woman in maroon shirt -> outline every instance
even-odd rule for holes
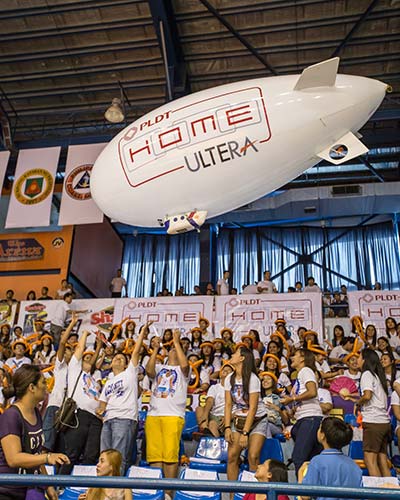
[[[42,448],[44,441],[41,416],[37,408],[38,403],[44,400],[47,390],[46,381],[38,366],[24,364],[14,372],[12,383],[9,388],[3,390],[3,394],[7,399],[15,396],[15,402],[0,417],[0,474],[46,474],[45,464],[54,465],[68,463],[69,459],[66,455],[59,453],[42,453]],[[0,485],[0,500],[25,500],[27,493],[27,487],[7,486]],[[56,500],[58,496],[54,488],[49,486],[47,493],[49,500]],[[40,498],[40,491],[35,491],[35,498]]]

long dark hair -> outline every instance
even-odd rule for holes
[[[299,351],[302,355],[304,359],[304,366],[310,368],[316,374],[317,370],[315,363],[315,356],[313,352],[308,349],[301,348],[296,350],[296,352]]]
[[[270,353],[270,346],[272,342],[278,346],[278,351],[276,355],[279,359],[283,356],[283,345],[282,341],[278,338],[274,338],[274,339],[269,341],[267,347],[267,353]]]
[[[390,339],[390,335],[389,330],[387,324],[389,320],[392,320],[394,323],[395,324],[394,328],[396,331],[397,325],[397,324],[396,320],[392,317],[387,317],[385,320],[385,326],[387,338],[388,336]]]
[[[367,371],[371,372],[373,375],[378,377],[381,384],[386,394],[388,394],[388,390],[386,376],[383,368],[380,362],[379,356],[373,350],[366,348],[361,351],[362,359],[363,357],[364,363],[362,369],[362,374]]]
[[[39,366],[35,365],[24,364],[14,372],[11,383],[8,387],[3,389],[3,396],[7,399],[14,397],[18,400],[22,398],[27,392],[30,384],[37,385],[42,376]]]
[[[253,353],[245,346],[239,346],[240,353],[244,358],[242,365],[242,373],[243,395],[243,399],[247,404],[249,400],[249,390],[251,374],[253,373],[257,376],[257,372]],[[236,372],[233,372],[231,379],[231,395],[235,384]]]
[[[390,369],[391,367],[390,379],[389,384],[390,382],[390,386],[393,390],[393,385],[396,379],[396,375],[397,371],[396,370],[395,359],[392,353],[388,352],[383,352],[381,358],[380,357],[380,362],[382,361],[382,357],[384,356],[388,356],[391,361],[391,364]],[[386,377],[386,371],[385,373],[385,379]],[[385,367],[384,370],[385,372]]]
[[[367,341],[368,344],[371,345],[368,339],[367,338],[367,332],[368,328],[372,327],[374,329],[374,333],[372,339],[372,345],[376,346],[377,340],[377,331],[375,325],[371,324],[368,324],[365,329],[365,337]]]
[[[341,337],[338,341],[335,335],[335,333],[333,333],[333,336],[332,345],[335,347],[339,345],[340,345],[341,340],[343,340],[345,336],[345,334],[344,330],[342,326],[338,324],[337,323],[334,327],[333,332],[337,329],[341,331]]]

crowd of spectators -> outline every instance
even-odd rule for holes
[[[363,326],[359,318],[354,318],[352,331],[347,332],[339,325],[335,326],[333,339],[321,346],[319,333],[302,328],[290,333],[283,318],[275,321],[275,330],[263,343],[255,329],[238,338],[231,329],[225,327],[216,333],[207,318],[199,318],[199,324],[183,337],[178,329],[168,328],[158,337],[150,322],[141,326],[128,319],[112,327],[108,334],[83,332],[79,337],[74,330],[80,312],[66,308],[63,325],[57,333],[51,328],[47,331],[42,320],[37,317],[34,335],[24,337],[20,328],[1,327],[0,346],[0,404],[4,413],[0,418],[0,472],[14,472],[19,467],[40,469],[45,463],[56,464],[59,473],[68,474],[76,463],[95,464],[101,452],[117,448],[121,454],[120,472],[124,473],[132,460],[132,449],[137,436],[138,411],[143,393],[151,395],[145,423],[145,447],[142,453],[151,466],[162,467],[165,477],[177,477],[180,439],[184,422],[187,394],[204,394],[205,405],[197,408],[196,413],[200,435],[223,436],[228,444],[228,479],[237,480],[242,451],[246,449],[250,470],[256,471],[260,465],[260,453],[266,439],[282,433],[295,444],[291,459],[299,479],[313,484],[331,453],[339,460],[344,460],[340,448],[350,442],[353,431],[349,425],[325,419],[334,408],[352,412],[355,406],[360,412],[363,423],[363,440],[365,463],[371,475],[390,476],[386,450],[392,436],[388,409],[400,418],[400,383],[396,364],[400,351],[400,325],[392,318],[386,318],[386,333],[378,338],[374,325]],[[31,433],[38,432],[38,426],[44,430],[44,442],[27,452],[39,457],[29,461],[18,449],[16,437],[22,442],[24,425]],[[64,403],[64,395],[75,399],[78,412],[63,432],[56,432],[57,412]],[[341,471],[327,468],[323,476],[329,485],[359,482],[358,468],[346,480]],[[264,294],[269,287],[265,280],[257,285]],[[309,471],[304,475],[303,464],[311,461]],[[72,300],[70,292],[65,291],[64,302]],[[8,498],[21,498],[13,491]],[[47,399],[46,386],[51,394]]]

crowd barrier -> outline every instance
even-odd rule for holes
[[[4,485],[25,486],[46,486],[63,487],[72,486],[76,487],[117,488],[148,490],[158,489],[163,490],[173,490],[219,492],[268,494],[268,500],[277,500],[279,494],[307,496],[312,497],[326,497],[360,499],[400,500],[400,489],[380,488],[354,488],[307,486],[295,483],[265,483],[230,481],[222,480],[215,482],[200,480],[154,479],[135,479],[120,477],[56,476],[5,474],[0,474],[0,484]]]

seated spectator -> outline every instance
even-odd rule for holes
[[[14,355],[6,360],[5,365],[9,367],[11,371],[15,371],[23,365],[32,363],[31,359],[25,356],[26,352],[28,351],[28,347],[24,339],[17,339],[12,345],[12,350]]]
[[[68,288],[68,283],[66,279],[63,279],[61,282],[61,288],[57,290],[55,299],[56,298],[57,300],[61,300],[64,298],[65,294],[69,293],[70,291]]]
[[[296,281],[295,286],[295,291],[299,293],[303,291],[303,285],[301,281]]]
[[[257,469],[255,473],[255,477],[259,482],[288,483],[288,473],[286,465],[283,463],[274,459],[268,459],[263,463],[258,465]],[[262,494],[248,493],[244,495],[243,500],[267,500],[267,496]],[[276,500],[289,500],[289,497],[286,495],[278,495]]]
[[[365,345],[370,347],[374,349],[376,349],[377,345],[377,331],[375,326],[371,324],[368,324],[365,329]]]
[[[342,300],[339,292],[335,291],[332,298],[330,306],[333,309],[335,318],[336,317],[346,317],[348,314],[348,303]]]
[[[221,368],[224,362],[230,358],[230,354],[227,353],[224,346],[224,342],[222,338],[216,338],[212,341],[214,348],[214,357],[213,361],[214,373],[212,378],[215,378],[215,374],[217,374]],[[180,342],[182,343],[183,338]]]
[[[50,364],[50,360],[56,353],[53,347],[53,339],[51,335],[45,334],[40,337],[39,343],[34,351],[32,355],[34,364],[42,365],[46,365]]]
[[[305,286],[303,291],[306,293],[315,293],[313,292],[321,293],[321,291],[320,287],[316,284],[313,276],[309,276],[307,279],[307,285]]]
[[[277,385],[278,390],[283,394],[290,394],[292,387],[291,382],[287,374],[280,371],[280,361],[278,357],[270,353],[266,353],[263,358],[263,366],[262,370],[266,371],[271,372],[278,378]]]
[[[271,280],[271,273],[269,270],[265,270],[263,276],[263,280],[257,283],[257,292],[261,294],[267,294],[276,293],[277,289],[275,285]]]
[[[380,282],[376,282],[373,287],[373,290],[378,291],[382,290],[382,286]]]
[[[236,295],[238,294],[237,289],[238,288],[232,288],[230,291],[230,295]]]
[[[225,396],[225,392],[224,385],[226,377],[233,371],[233,366],[226,362],[220,370],[220,381],[216,384],[211,386],[208,390],[204,407],[198,406],[196,409],[196,417],[199,427],[201,433],[214,435],[212,436],[216,437],[224,436],[224,418]]]
[[[386,335],[392,348],[395,349],[400,346],[400,336],[398,336],[397,328],[397,324],[396,320],[392,317],[387,317],[385,320]]]
[[[355,338],[348,336],[343,338],[340,342],[340,344],[332,349],[329,355],[329,360],[330,364],[340,364],[344,363],[344,359],[352,350],[354,344]]]
[[[36,292],[34,290],[30,290],[27,294],[26,299],[28,301],[32,301],[36,300]]]
[[[385,372],[388,388],[388,395],[391,396],[392,394],[392,390],[395,384],[397,371],[396,370],[396,365],[394,357],[389,353],[383,353],[380,359],[381,364]]]
[[[122,459],[121,454],[118,450],[112,449],[108,449],[101,452],[96,468],[96,472],[98,477],[120,476],[121,463]],[[87,492],[80,495],[78,500],[95,500],[99,499],[110,500],[132,500],[132,489],[110,488],[89,488]]]
[[[202,339],[204,341],[208,341],[213,339],[213,335],[211,331],[208,330],[209,326],[210,326],[210,322],[207,318],[200,316],[199,319],[199,327],[201,331]]]
[[[259,375],[261,382],[261,397],[266,409],[266,414],[268,422],[268,433],[267,437],[272,437],[283,432],[283,424],[287,425],[289,422],[289,415],[285,408],[280,402],[280,392],[277,387],[278,380],[275,374],[267,371],[263,371]]]
[[[323,420],[317,433],[319,442],[324,448],[321,454],[311,459],[301,483],[307,485],[331,487],[336,486],[340,487],[357,488],[362,487],[362,471],[351,458],[343,454],[342,448],[350,443],[353,436],[353,432],[350,425],[335,417],[328,417]],[[317,497],[317,500],[322,500],[326,498],[330,500],[334,498],[324,497]],[[311,498],[302,496],[302,500],[308,500]]]
[[[231,356],[234,351],[235,343],[233,339],[234,333],[233,335],[233,331],[229,328],[225,327],[221,329],[220,333],[222,338],[224,342],[224,348],[226,353],[230,356]]]
[[[6,303],[10,306],[18,302],[14,297],[14,291],[11,289],[10,289],[6,291],[6,297],[0,301],[2,303]]]

